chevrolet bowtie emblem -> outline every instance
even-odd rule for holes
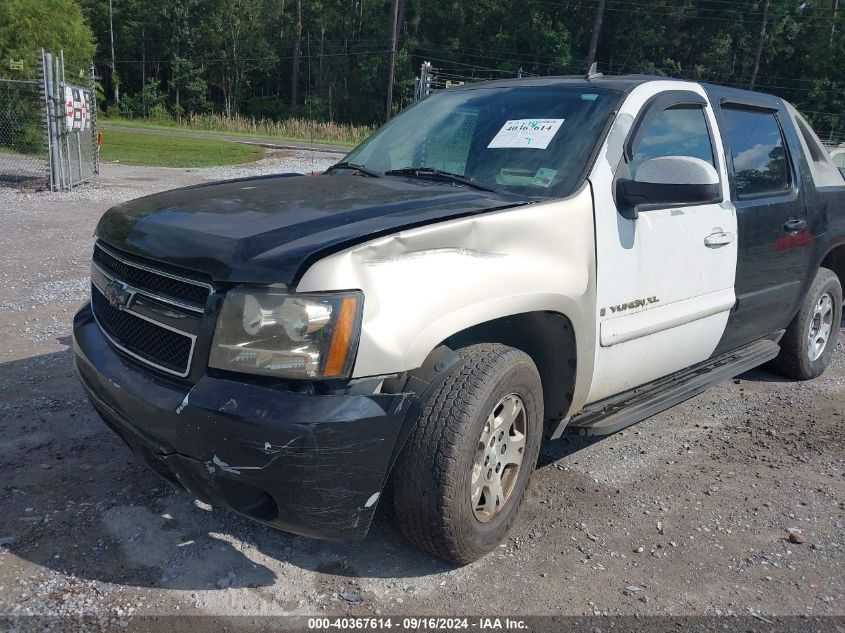
[[[110,305],[114,308],[120,309],[128,307],[133,294],[126,284],[116,280],[111,280],[106,286],[104,293]]]

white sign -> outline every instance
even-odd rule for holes
[[[80,87],[72,86],[65,86],[65,102],[67,129],[71,131],[78,131],[90,129],[91,123],[89,104],[89,93]]]
[[[521,119],[519,120],[508,120],[490,142],[487,148],[531,148],[546,149],[565,119]]]

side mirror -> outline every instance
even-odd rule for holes
[[[646,161],[639,166],[634,180],[618,178],[616,189],[616,201],[620,214],[629,219],[635,219],[640,211],[645,211],[654,206],[684,206],[711,203],[719,200],[719,176],[714,167],[706,161],[696,158],[684,156],[657,157]]]

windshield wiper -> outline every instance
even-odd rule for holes
[[[365,166],[345,161],[342,161],[331,166],[327,169],[326,173],[330,173],[337,169],[347,169],[357,171],[371,177],[380,177],[383,175],[376,171],[370,169]]]
[[[470,178],[460,175],[429,167],[411,167],[407,168],[389,170],[383,173],[388,176],[392,175],[416,177],[441,179],[464,185],[484,191],[495,192],[500,192],[497,189],[481,184]]]

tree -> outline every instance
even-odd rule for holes
[[[586,68],[586,72],[589,73],[595,60],[595,56],[603,22],[605,9],[605,0],[598,0],[598,3],[594,25],[587,57]]]
[[[770,4],[770,0],[765,0],[763,12],[762,23],[760,35],[749,87],[750,90],[754,90],[758,71],[759,71],[760,59],[767,35],[766,31]]]
[[[39,47],[56,54],[63,50],[68,77],[76,77],[81,70],[87,72],[93,59],[95,46],[93,34],[81,11],[79,4],[71,0],[1,0],[0,5],[0,58],[4,62],[0,74],[20,79],[37,77],[40,70]],[[24,60],[23,72],[10,71],[8,61],[10,60]]]

